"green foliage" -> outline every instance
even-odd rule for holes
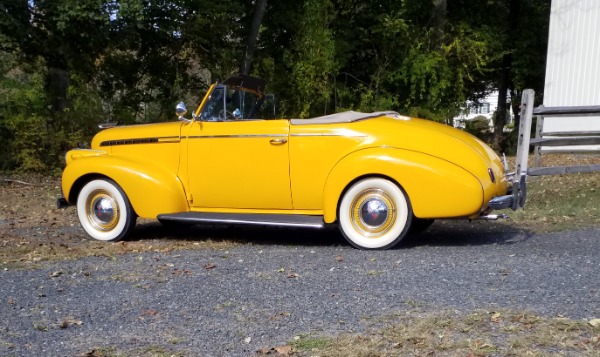
[[[298,118],[305,118],[310,116],[326,114],[328,110],[329,98],[332,89],[330,80],[336,68],[334,43],[329,25],[333,5],[329,1],[315,0],[306,0],[304,4],[299,27],[293,48],[284,54],[284,62],[290,70],[290,80],[293,84],[294,94],[290,102],[290,107],[285,109],[290,112],[294,112]]]
[[[245,48],[255,2],[240,0],[210,1],[206,0],[4,0],[0,6],[0,139],[5,149],[0,152],[0,170],[51,171],[59,167],[63,151],[75,146],[87,146],[99,122],[110,121],[128,124],[173,120],[173,106],[183,98],[191,108],[198,103],[210,82],[224,79],[238,70]],[[268,80],[268,91],[277,94],[279,114],[284,117],[310,117],[345,110],[373,111],[394,110],[413,116],[449,123],[467,99],[476,100],[505,80],[515,97],[526,86],[542,93],[549,8],[549,2],[544,0],[488,0],[461,0],[460,5],[446,0],[297,0],[269,1],[259,30],[251,73]],[[523,16],[514,17],[515,3]]]
[[[491,139],[490,120],[486,117],[482,115],[478,115],[472,119],[466,120],[461,120],[461,124],[464,126],[464,130],[469,133],[477,137],[485,142],[489,142]]]
[[[465,126],[465,130],[475,135],[475,134],[483,132],[490,132],[490,121],[486,116],[480,115],[472,119],[468,120],[462,120]]]
[[[3,77],[0,88],[0,96],[7,99],[0,108],[0,133],[4,149],[0,155],[0,170],[17,170],[31,172],[46,172],[51,171],[57,167],[65,151],[82,143],[84,128],[91,123],[85,112],[92,109],[88,102],[90,93],[73,94],[74,111],[68,110],[63,113],[53,113],[46,108],[46,94],[43,86],[45,74],[40,63],[30,66],[19,67],[14,60],[10,62],[10,55],[4,55],[3,60]]]
[[[43,90],[43,77],[38,73],[28,73],[20,68],[16,68],[16,56],[9,54],[2,54],[0,61],[2,65],[2,76],[0,88],[0,96],[3,100],[0,110],[0,132],[3,149],[0,155],[0,169],[5,170],[14,169],[18,167],[35,170],[43,166],[40,156],[44,149],[44,134],[39,134],[37,140],[31,140],[33,136],[45,129],[45,125],[39,126],[44,121],[38,113],[42,113],[45,100],[45,94]]]

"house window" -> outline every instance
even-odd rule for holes
[[[471,106],[470,113],[473,114],[489,114],[490,112],[490,103],[473,103]]]

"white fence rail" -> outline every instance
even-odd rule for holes
[[[600,116],[600,106],[540,107],[534,108],[534,90],[526,89],[522,95],[519,132],[515,170],[512,175],[513,191],[512,189],[513,202],[512,206],[513,210],[524,206],[526,198],[526,176],[532,176],[551,175],[590,172],[600,172],[600,165],[553,166],[549,167],[541,167],[542,155],[562,153],[600,153],[599,149],[590,149],[584,145],[600,145],[600,131],[574,131],[548,132],[544,131],[544,118],[549,117],[563,118],[589,116]],[[534,162],[532,167],[528,167],[529,150],[530,145],[534,145]],[[536,119],[535,138],[531,139],[531,131],[534,115]]]
[[[544,130],[544,119],[548,117],[563,118],[590,116],[600,116],[600,106],[538,107],[533,109],[534,90],[524,90],[522,98],[521,124],[519,130],[519,140],[517,150],[517,172],[532,176],[550,175],[585,172],[595,172],[600,171],[600,165],[557,166],[551,167],[541,167],[542,155],[562,153],[600,153],[597,148],[589,148],[589,145],[600,145],[600,131],[574,131],[548,132]],[[534,162],[532,167],[527,167],[527,159],[530,145],[534,145]],[[535,115],[536,119],[535,139],[530,137],[532,122]]]

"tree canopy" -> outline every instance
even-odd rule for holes
[[[74,146],[86,146],[100,122],[113,121],[126,124],[174,120],[174,104],[183,99],[189,104],[198,103],[209,84],[239,72],[260,76],[268,81],[267,91],[277,93],[280,116],[305,118],[345,110],[375,111],[392,109],[406,114],[449,123],[467,100],[478,100],[494,89],[510,93],[516,107],[521,89],[532,88],[542,93],[550,6],[548,0],[331,0],[223,0],[219,1],[191,0],[4,0],[0,5],[0,137],[3,148],[0,154],[0,170],[48,171],[58,168],[63,152]],[[505,149],[507,144],[500,129],[494,143],[497,149]]]

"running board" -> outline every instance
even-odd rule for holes
[[[272,226],[295,227],[312,228],[319,229],[324,228],[325,224],[322,216],[303,215],[291,214],[254,214],[232,213],[187,212],[180,212],[182,213],[162,214],[158,215],[157,219],[161,221],[169,221],[187,223],[211,223],[234,224]]]

